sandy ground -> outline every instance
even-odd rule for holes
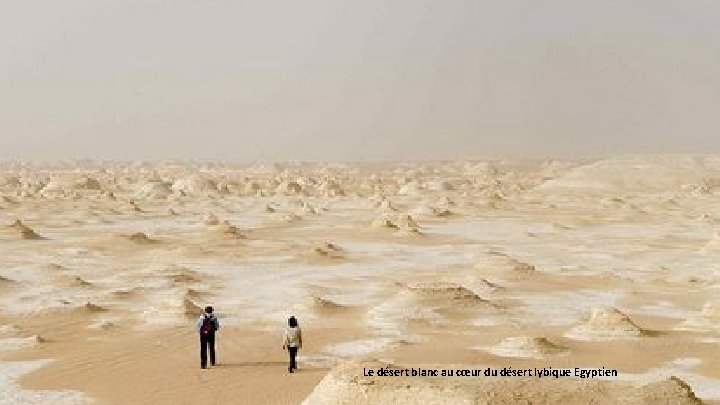
[[[421,400],[428,404],[598,403],[677,404],[720,404],[720,250],[718,194],[720,187],[720,157],[619,157],[598,161],[470,161],[375,164],[299,164],[243,166],[183,163],[5,163],[0,172],[0,372],[1,404],[179,404],[205,402],[220,404],[413,404]],[[362,375],[368,365],[461,369],[498,368],[603,368],[619,370],[617,378],[591,379],[566,378],[552,383],[530,379],[474,379],[370,378]],[[215,305],[223,327],[218,338],[220,366],[200,371],[194,321],[204,305]],[[288,375],[280,337],[288,315],[298,316],[306,339],[298,374]]]
[[[305,366],[295,374],[286,373],[287,361],[276,336],[265,333],[248,333],[238,328],[227,328],[218,338],[218,366],[205,370],[200,370],[196,347],[196,338],[186,330],[177,328],[147,334],[123,333],[102,340],[86,341],[81,346],[70,342],[57,341],[42,351],[44,355],[58,360],[24,378],[21,383],[26,386],[42,390],[58,389],[79,390],[105,403],[122,404],[154,404],[163,403],[190,404],[203,403],[222,404],[237,403],[238,397],[245,403],[297,404],[301,402],[328,371],[327,367]],[[18,354],[12,360],[22,360],[25,356]]]

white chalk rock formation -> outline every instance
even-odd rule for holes
[[[646,332],[635,324],[627,315],[614,308],[597,308],[592,311],[591,316],[587,323],[577,326],[566,333],[565,336],[573,339],[582,340],[605,340],[638,338],[646,335]]]
[[[625,382],[590,379],[553,379],[490,377],[471,378],[467,377],[450,378],[413,376],[409,377],[371,377],[363,375],[363,370],[398,370],[413,369],[436,370],[465,368],[472,372],[473,367],[464,367],[437,365],[409,366],[397,366],[377,361],[364,360],[342,363],[328,374],[313,390],[301,405],[505,405],[522,404],[545,405],[565,404],[576,405],[584,404],[605,405],[702,405],[690,386],[683,381],[675,377],[641,386]]]
[[[496,345],[485,349],[492,354],[502,357],[537,358],[541,358],[562,353],[567,350],[555,344],[543,337],[530,337],[523,336],[519,337],[509,337],[504,339]]]

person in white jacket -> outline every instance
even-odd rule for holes
[[[288,372],[292,373],[297,370],[296,357],[299,350],[302,349],[302,334],[296,318],[292,315],[288,320],[288,326],[285,330],[283,341],[283,350],[287,349],[289,354],[289,360]]]

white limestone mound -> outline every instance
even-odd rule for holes
[[[399,228],[393,235],[393,236],[401,238],[415,238],[422,237],[425,235],[419,229],[415,228]]]
[[[703,213],[696,218],[697,222],[702,222],[711,224],[715,224],[719,221],[712,214],[708,213]]]
[[[674,328],[677,330],[700,332],[720,332],[720,300],[711,300],[704,304],[699,314],[692,316],[685,320],[679,325]]]
[[[147,244],[154,244],[159,242],[158,240],[151,238],[146,234],[143,232],[136,232],[126,236],[127,240],[128,240],[134,243],[142,245]]]
[[[185,291],[184,296],[194,302],[197,302],[206,299],[208,294],[199,290],[192,288],[186,288]]]
[[[73,188],[80,190],[95,190],[97,191],[102,190],[102,186],[100,182],[96,179],[88,176],[83,176],[82,178],[78,179],[73,182]]]
[[[449,208],[443,207],[436,207],[428,205],[421,205],[410,210],[410,212],[413,216],[426,218],[431,217],[447,217],[453,215],[453,212]]]
[[[386,229],[396,229],[400,228],[386,215],[382,215],[378,217],[371,223],[371,227],[381,229],[385,228]]]
[[[396,212],[398,211],[391,201],[384,199],[376,203],[376,209],[381,212]]]
[[[466,277],[462,280],[461,284],[466,286],[470,289],[474,291],[478,291],[484,293],[494,293],[499,292],[505,290],[505,288],[497,283],[489,281],[489,280],[483,277],[479,277],[476,275],[471,275]]]
[[[208,176],[203,174],[193,174],[186,177],[181,178],[177,180],[172,184],[171,189],[183,195],[202,195],[213,194],[218,192],[217,184],[215,180]]]
[[[536,188],[535,192],[545,193],[582,194],[586,196],[590,194],[605,195],[610,193],[631,191],[637,193],[651,193],[682,189],[685,184],[692,183],[696,184],[706,178],[718,172],[720,161],[714,156],[701,157],[697,156],[624,156],[606,159],[572,169],[563,175],[548,181]]]
[[[119,288],[111,291],[110,294],[113,298],[122,300],[133,299],[139,297],[144,290],[142,287],[122,287],[124,288]]]
[[[451,191],[455,190],[455,186],[451,182],[444,180],[435,180],[426,183],[425,186],[426,189],[432,191]]]
[[[720,188],[720,178],[716,177],[708,177],[700,179],[696,182],[683,185],[681,188],[682,191],[688,192],[692,195],[697,196],[702,196],[711,195],[715,192]]]
[[[0,276],[0,287],[7,286],[17,283],[15,281],[9,278],[4,276]]]
[[[16,221],[7,227],[13,230],[18,233],[21,239],[26,240],[41,240],[46,239],[37,233],[32,229],[26,225],[20,220],[16,220]]]
[[[250,181],[246,183],[245,183],[243,187],[243,193],[247,195],[257,195],[258,193],[262,193],[262,187],[258,182],[254,181]]]
[[[237,184],[233,182],[229,182],[221,180],[217,182],[217,189],[219,194],[225,196],[232,194],[237,188]]]
[[[326,258],[331,259],[340,259],[344,257],[344,251],[339,245],[328,242],[324,242],[316,246],[312,250],[312,254],[316,257]]]
[[[413,196],[418,195],[422,193],[422,187],[418,182],[414,181],[403,185],[399,189],[397,193],[399,195],[409,196]]]
[[[63,266],[56,263],[49,263],[43,266],[42,265],[42,270],[45,270],[51,272],[60,272],[65,271],[68,269],[67,268]]]
[[[18,204],[17,200],[11,197],[4,195],[0,195],[0,203],[3,203],[7,205],[16,205]],[[0,206],[1,209],[3,207],[1,206]]]
[[[136,196],[141,199],[166,199],[173,195],[172,183],[156,180],[154,181],[150,181],[146,183],[137,191]]]
[[[646,332],[635,324],[627,315],[614,308],[597,308],[592,311],[591,317],[588,322],[572,329],[565,334],[566,337],[578,340],[599,340],[630,339],[646,336]]]
[[[99,313],[106,312],[106,308],[91,302],[87,301],[80,303],[75,302],[63,301],[63,306],[39,309],[37,312],[51,314],[69,314],[81,316],[95,315]]]
[[[419,232],[419,225],[411,215],[403,214],[397,214],[393,215],[387,214],[383,214],[375,219],[371,224],[372,228],[401,230],[413,232]]]
[[[163,277],[175,285],[187,285],[192,284],[199,283],[203,281],[203,275],[198,272],[185,267],[179,266],[171,266],[163,270]]]
[[[54,285],[59,287],[80,288],[87,288],[92,287],[92,284],[81,277],[71,275],[63,274],[57,277],[56,277],[53,283]]]
[[[95,304],[91,302],[86,302],[85,304],[80,307],[78,307],[84,311],[84,312],[92,314],[93,313],[105,312],[107,309],[99,305]]]
[[[67,195],[73,189],[73,185],[71,180],[63,178],[52,178],[39,190],[39,194],[44,197],[53,197]]]
[[[329,179],[322,183],[319,187],[319,189],[322,193],[324,197],[328,198],[337,197],[341,197],[346,195],[346,192],[338,182],[334,180]]]
[[[498,208],[507,202],[508,198],[503,190],[492,187],[483,190],[480,194],[481,205],[491,208]]]
[[[438,200],[436,204],[437,206],[444,207],[452,207],[457,205],[457,203],[449,197],[447,196],[443,196],[438,199]]]
[[[510,280],[522,280],[531,278],[537,276],[538,272],[535,266],[531,264],[505,254],[492,252],[475,265],[475,269],[485,276],[493,276]]]
[[[191,297],[186,294],[182,299],[182,305],[183,313],[186,317],[190,319],[194,319],[200,316],[204,311],[202,307],[195,303]]]
[[[298,215],[293,213],[288,213],[290,214],[286,214],[281,217],[281,220],[286,223],[294,223],[302,220],[302,217]]]
[[[504,339],[496,345],[485,349],[490,353],[502,357],[536,358],[540,359],[548,356],[560,354],[566,351],[566,349],[553,343],[544,337],[533,337],[522,336],[518,337],[509,337]]]
[[[211,213],[205,213],[203,216],[203,222],[205,225],[212,226],[219,225],[220,223],[219,219],[218,218],[215,214]]]
[[[20,349],[34,347],[46,342],[44,338],[38,335],[33,335],[28,337],[22,337],[0,338],[0,352]]]
[[[425,300],[417,296],[406,290],[402,290],[391,297],[387,300],[369,309],[366,314],[367,324],[383,336],[394,336],[408,338],[407,328],[412,325],[435,326],[448,322],[445,318],[437,312],[436,301]]]
[[[155,294],[149,302],[152,305],[146,305],[141,317],[149,324],[162,325],[176,325],[181,323],[185,323],[189,320],[196,320],[203,312],[204,305],[199,303],[205,301],[205,294],[197,290],[180,285],[173,288],[167,288],[163,291],[153,293]]]
[[[522,377],[513,378],[501,377],[425,377],[421,376],[407,377],[366,376],[362,370],[402,370],[406,369],[425,370],[444,370],[461,368],[482,373],[482,367],[460,367],[452,365],[396,365],[374,360],[352,360],[341,363],[323,378],[301,405],[513,405],[517,404],[550,405],[562,404],[571,405],[652,405],[702,405],[690,386],[683,381],[675,377],[640,386],[627,382],[590,379],[569,378],[565,379]]]
[[[420,226],[411,215],[397,215],[394,222],[401,228],[410,229],[418,229]]]
[[[449,282],[422,282],[418,283],[411,283],[406,286],[404,294],[407,294],[419,303],[431,304],[441,308],[479,308],[494,309],[498,307],[495,304],[481,297],[475,292],[460,284]]]
[[[474,177],[478,177],[487,179],[496,177],[501,173],[496,163],[490,162],[465,162],[463,165],[463,173],[470,176]]]
[[[117,326],[115,322],[113,320],[109,319],[97,319],[88,325],[89,330],[90,329],[105,330],[105,331],[113,329]]]
[[[304,213],[313,215],[318,213],[318,211],[313,205],[306,201],[301,201],[301,211]]]
[[[22,184],[21,178],[19,176],[11,175],[5,175],[0,177],[0,187],[4,187],[13,188],[20,187]]]
[[[234,225],[230,224],[228,220],[224,221],[214,228],[219,234],[226,238],[231,239],[246,239],[247,237],[240,228]]]
[[[347,311],[349,308],[348,306],[340,304],[330,299],[315,295],[313,295],[303,301],[302,307],[307,310],[314,313],[321,315],[331,315],[336,314]]]
[[[435,217],[446,217],[454,215],[454,212],[452,211],[448,208],[444,208],[440,207],[440,208],[436,207],[432,207],[432,212]]]
[[[301,185],[294,181],[284,181],[277,185],[275,189],[276,194],[287,195],[298,195],[302,193],[303,189]]]
[[[140,207],[136,201],[132,200],[130,201],[129,202],[128,208],[131,212],[135,212],[142,213],[143,211],[141,207]]]

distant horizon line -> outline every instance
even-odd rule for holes
[[[335,164],[350,163],[354,164],[371,163],[410,163],[464,161],[476,161],[483,162],[508,160],[525,161],[559,160],[572,161],[582,161],[601,160],[611,158],[634,157],[701,157],[720,156],[720,152],[716,153],[702,153],[674,152],[649,153],[635,152],[618,154],[566,156],[568,155],[549,155],[543,156],[508,154],[504,155],[489,155],[442,157],[417,157],[392,159],[388,158],[334,159],[325,159],[303,158],[270,160],[266,159],[237,159],[202,157],[195,158],[185,157],[64,157],[51,158],[47,157],[30,158],[26,157],[0,157],[0,164],[5,163],[77,163],[81,162],[92,163],[211,163],[238,164],[313,164],[324,163]]]

